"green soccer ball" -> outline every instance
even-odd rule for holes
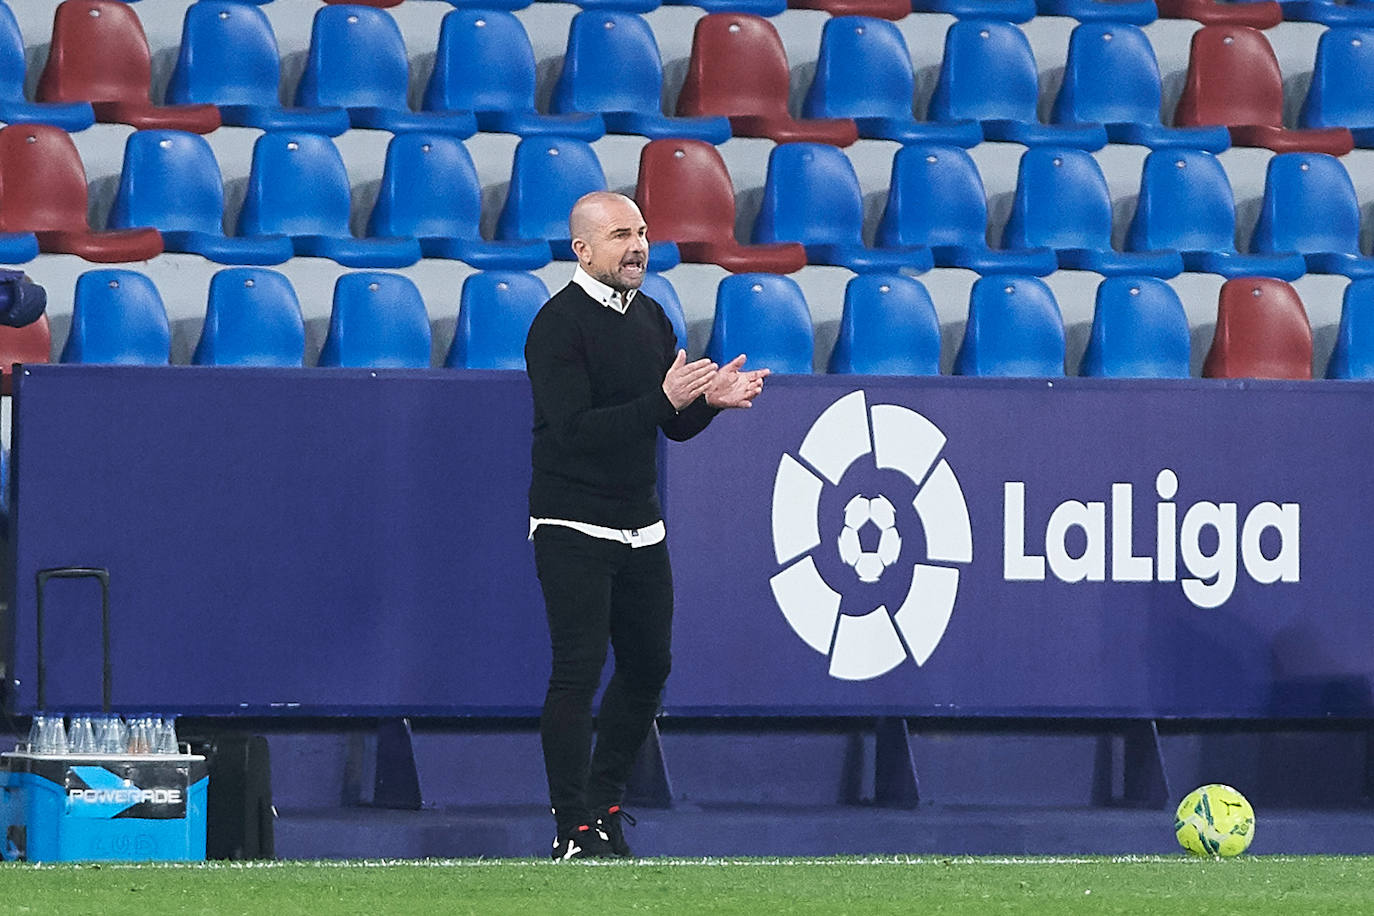
[[[1233,857],[1245,852],[1252,842],[1255,829],[1255,818],[1252,806],[1240,792],[1230,786],[1219,784],[1209,784],[1196,789],[1183,798],[1176,812],[1175,832],[1180,845],[1192,855],[1211,857]]]

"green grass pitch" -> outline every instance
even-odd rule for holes
[[[415,914],[700,913],[908,914],[1081,913],[1106,914],[1348,914],[1374,912],[1374,858],[1249,856],[1230,861],[1177,857],[994,858],[990,857],[891,857],[811,859],[647,859],[636,862],[555,863],[525,860],[219,863],[187,865],[86,864],[0,865],[0,913],[117,914]]]

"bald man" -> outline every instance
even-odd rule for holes
[[[750,408],[769,370],[743,371],[743,354],[721,368],[706,359],[688,361],[661,306],[639,290],[648,261],[647,226],[635,203],[623,195],[597,191],[578,200],[569,218],[572,247],[578,261],[572,281],[544,304],[531,326],[524,351],[534,400],[530,529],[551,637],[553,664],[541,720],[541,738],[556,829],[553,859],[629,857],[620,805],[634,759],[652,724],[669,671],[673,593],[664,525],[655,483],[658,433],[680,442],[700,433],[721,409]],[[614,672],[600,703],[594,754],[592,706],[609,646],[614,649]]]

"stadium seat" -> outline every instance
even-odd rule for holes
[[[1332,156],[1309,153],[1289,153],[1272,156],[1267,165],[1265,187],[1258,218],[1251,242],[1252,251],[1271,254],[1298,253],[1304,257],[1308,272],[1343,275],[1353,278],[1374,277],[1374,258],[1364,257],[1359,248],[1360,208],[1352,180],[1341,162]]]
[[[1300,255],[1240,254],[1235,247],[1236,221],[1233,191],[1221,161],[1206,151],[1177,149],[1152,152],[1145,158],[1135,212],[1126,234],[1125,247],[1128,251],[1177,250],[1181,255],[1185,271],[1217,274],[1225,277],[1266,276],[1287,280],[1297,279],[1307,271]]]
[[[555,260],[576,261],[569,236],[569,217],[574,203],[584,194],[607,189],[607,183],[598,158],[590,145],[582,140],[538,137],[524,139],[516,146],[506,200],[499,215],[494,235],[501,240],[546,240]],[[648,270],[666,271],[680,262],[677,245],[669,241],[650,241]]]
[[[972,287],[967,323],[954,366],[954,374],[968,376],[1028,377],[1054,377],[1064,375],[1066,345],[1062,315],[1053,294],[1042,280],[1026,276],[981,277]]]
[[[525,9],[531,5],[532,0],[446,0],[451,6],[463,9],[473,9],[515,11]],[[637,10],[640,3],[652,3],[652,8],[658,6],[658,0],[625,0],[630,6]],[[608,6],[616,2],[616,0],[607,0]],[[618,5],[613,8],[622,8]]]
[[[36,122],[52,124],[69,131],[82,131],[94,123],[94,112],[89,102],[83,101],[60,103],[28,102],[24,90],[26,74],[25,46],[16,18],[8,6],[0,2],[0,121],[11,124]]]
[[[1204,363],[1202,375],[1207,378],[1266,378],[1302,380],[1312,378],[1313,338],[1305,309],[1296,291],[1286,282],[1270,278],[1237,278],[1226,281],[1220,292],[1214,338]]]
[[[271,130],[302,130],[336,136],[349,128],[349,113],[341,107],[313,108],[284,108],[279,101],[281,71],[278,45],[271,24],[261,9],[238,0],[199,0],[186,8],[178,58],[168,86],[166,99],[169,104],[213,104],[219,108],[222,124]]]
[[[1354,280],[1346,286],[1343,296],[1341,316],[1334,347],[1326,372],[1327,379],[1374,379],[1374,279]]]
[[[653,140],[641,150],[636,199],[653,234],[676,243],[683,261],[716,264],[733,272],[760,271],[791,274],[806,265],[806,250],[798,243],[742,246],[735,238],[735,193],[727,168],[715,147],[700,140]]]
[[[1374,4],[1364,0],[1282,0],[1281,4],[1284,20],[1318,23],[1333,27],[1374,25]]]
[[[344,274],[335,283],[329,326],[318,363],[322,367],[405,368],[429,368],[431,353],[431,332],[426,306],[415,284],[407,277],[397,274],[364,271]]]
[[[887,20],[900,21],[913,12],[910,0],[788,0],[788,7],[792,9],[810,9],[825,12],[834,17],[860,16]]]
[[[535,108],[536,64],[530,39],[520,21],[510,12],[489,9],[473,10],[456,9],[443,16],[434,68],[423,97],[423,109],[432,112],[473,112],[479,130],[524,135],[550,135],[593,141],[606,133],[601,115],[588,112],[544,115]]]
[[[1096,160],[1087,152],[1075,149],[1043,147],[1028,149],[1021,157],[1011,212],[1003,234],[1003,246],[1009,248],[1049,247],[1055,250],[1060,268],[1096,271],[1104,275],[1144,275],[1168,278],[1179,274],[1184,266],[1178,251],[1115,251],[1112,247],[1112,204],[1106,180]]]
[[[153,282],[143,274],[127,270],[91,270],[80,275],[76,283],[70,329],[60,357],[61,363],[139,365],[167,365],[170,361],[170,328],[163,300]]]
[[[1178,295],[1165,281],[1147,277],[1112,277],[1104,280],[1097,289],[1094,315],[1087,345],[1080,367],[1080,376],[1114,378],[1188,378],[1190,373],[1190,332],[1188,320]]]
[[[109,218],[109,228],[125,230],[150,226],[160,231],[165,251],[197,254],[217,263],[255,265],[281,264],[293,256],[291,241],[284,237],[244,238],[224,236],[224,197],[220,169],[209,143],[202,136],[180,131],[152,130],[132,132],[126,141],[120,180]]]
[[[0,233],[11,233],[0,237],[0,263],[19,263],[37,255],[35,247],[43,252],[73,254],[94,262],[113,263],[149,260],[164,250],[158,230],[148,227],[106,232],[93,232],[88,223],[88,191],[84,165],[68,133],[55,126],[35,123],[0,127]]]
[[[49,320],[45,312],[34,321],[20,327],[0,326],[0,395],[12,395],[14,364],[41,364],[50,362],[52,344]]]
[[[512,271],[489,271],[470,275],[463,283],[454,337],[444,364],[447,368],[466,369],[525,369],[524,346],[533,319],[550,295],[543,281],[531,274]]]
[[[1159,18],[1194,20],[1209,25],[1227,25],[1244,26],[1260,29],[1268,29],[1282,21],[1284,11],[1277,0],[1155,0]]]
[[[97,122],[129,124],[137,128],[186,130],[197,133],[209,133],[220,126],[219,110],[213,105],[156,106],[150,101],[151,81],[151,52],[139,17],[127,4],[110,0],[63,0],[56,9],[49,53],[37,87],[37,99],[43,102],[90,102]]]
[[[1297,120],[1299,128],[1318,128],[1345,127],[1350,129],[1357,148],[1374,148],[1374,28],[1341,27],[1327,30],[1319,37],[1311,81]]]
[[[404,0],[322,0],[327,4],[342,4],[359,5],[382,8],[388,8],[398,6]],[[242,2],[242,0],[237,0],[237,2]]]
[[[864,245],[862,236],[864,213],[862,192],[854,168],[843,151],[827,144],[791,143],[776,145],[770,153],[761,204],[753,229],[752,243],[798,242],[805,246],[808,263],[845,267],[858,273],[877,271],[895,272],[905,268],[917,271],[928,271],[933,265],[930,250],[922,246],[875,248]]]
[[[1038,70],[1027,36],[1016,26],[996,20],[957,20],[946,32],[943,57],[928,114],[929,119],[942,122],[973,120],[981,123],[985,139],[1020,143],[1030,146],[1050,144],[1096,150],[1107,144],[1107,135],[1102,125],[1044,125],[1037,120]]]
[[[981,124],[973,120],[940,123],[919,121],[913,116],[914,72],[907,44],[898,26],[875,18],[848,16],[829,19],[823,27],[814,77],[801,108],[806,118],[853,118],[861,138],[893,140],[904,143],[926,142],[966,147],[975,146],[983,140]]]
[[[215,366],[299,367],[304,365],[305,335],[302,315],[296,293],[290,281],[279,272],[258,268],[232,268],[218,271],[211,279],[202,333],[191,358],[194,365]]]
[[[660,304],[673,327],[678,349],[686,350],[688,346],[688,333],[683,309],[676,291],[670,282],[659,273],[646,273],[640,290]]]
[[[461,260],[479,269],[527,270],[544,266],[550,259],[549,246],[539,241],[485,241],[480,234],[482,188],[469,152],[458,138],[442,134],[411,133],[395,135],[388,145],[380,188],[367,228],[368,237],[417,239],[424,257]]]
[[[986,242],[988,213],[984,186],[975,163],[966,151],[953,147],[912,145],[901,148],[894,157],[886,205],[875,235],[876,244],[883,247],[924,246],[930,248],[935,266],[965,268],[983,274],[1008,273],[1047,275],[1058,269],[1055,251],[1044,247],[1021,250],[992,250]]]
[[[799,285],[790,278],[764,273],[742,273],[724,278],[718,286],[713,324],[705,355],[721,366],[741,354],[747,355],[747,368],[768,368],[774,373],[808,374],[813,370],[814,335],[809,307]]]
[[[1162,97],[1161,76],[1153,47],[1144,32],[1129,24],[1083,23],[1072,31],[1063,81],[1052,108],[1051,121],[1058,124],[1103,123],[1109,142],[1135,144],[1155,148],[1180,147],[1220,152],[1230,147],[1230,136],[1225,126],[1170,128],[1161,123],[1159,114]]]
[[[561,73],[553,91],[549,109],[555,114],[592,113],[601,116],[607,133],[640,135],[650,138],[683,137],[720,144],[732,136],[729,121],[723,116],[693,117],[670,117],[663,114],[661,97],[663,77],[661,54],[652,30],[644,19],[631,13],[608,11],[582,11],[571,22]]]
[[[260,136],[254,143],[245,199],[239,214],[236,234],[243,237],[290,236],[295,255],[325,257],[350,267],[400,267],[412,265],[422,257],[419,243],[414,239],[354,239],[350,230],[351,191],[343,159],[329,137],[301,132],[269,132]]]
[[[297,87],[295,105],[308,108],[341,107],[347,110],[351,126],[397,132],[422,130],[468,138],[478,129],[470,111],[412,111],[408,105],[409,65],[403,36],[391,15],[379,9],[354,6],[324,6],[315,13],[305,67]]]
[[[677,104],[678,116],[727,115],[735,136],[768,138],[778,142],[818,142],[847,147],[859,138],[853,119],[837,118],[796,120],[789,114],[790,70],[783,45],[775,26],[759,16],[736,13],[711,13],[697,20],[687,71]]]
[[[1014,23],[1025,23],[1036,16],[1035,0],[912,0],[911,6],[914,12],[935,13],[944,13],[960,19],[997,19]]]
[[[786,10],[788,0],[663,0],[664,6],[689,6],[702,9],[708,14],[723,13],[742,13],[768,17],[775,16]]]
[[[1083,22],[1106,22],[1116,24],[1144,25],[1154,21],[1159,16],[1154,0],[1036,0],[1037,14],[1044,16],[1061,16],[1073,18]]]
[[[1279,152],[1309,151],[1343,155],[1353,148],[1354,140],[1347,128],[1301,129],[1291,130],[1283,128],[1283,84],[1278,62],[1270,43],[1260,31],[1242,26],[1205,26],[1195,32],[1191,40],[1188,70],[1174,117],[1176,126],[1224,125],[1229,129],[1233,145],[1264,148]]]
[[[896,274],[870,274],[855,277],[847,283],[838,335],[828,363],[829,373],[888,375],[939,375],[940,327],[933,304],[923,284],[914,278]]]

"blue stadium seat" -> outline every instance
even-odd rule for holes
[[[838,335],[828,363],[829,373],[896,375],[938,375],[941,346],[939,322],[928,292],[919,280],[898,274],[870,274],[856,277],[847,283]]]
[[[746,354],[748,368],[769,368],[775,373],[810,374],[813,365],[814,335],[810,311],[800,287],[789,277],[768,273],[740,273],[723,278],[718,286],[713,324],[705,356],[722,365],[741,354]]]
[[[163,300],[151,280],[139,272],[110,269],[89,271],[80,275],[76,283],[70,331],[60,357],[61,363],[140,365],[167,365],[170,360],[170,329]]]
[[[934,143],[965,147],[975,146],[983,140],[982,125],[974,120],[944,122],[918,121],[913,114],[914,72],[909,50],[901,31],[893,22],[868,17],[848,16],[830,18],[823,27],[815,74],[801,109],[803,118],[853,118],[861,138],[893,140],[904,143]]]
[[[1326,379],[1374,379],[1374,279],[1354,280],[1346,286],[1343,296],[1342,311],[1334,348],[1326,372]]]
[[[416,286],[409,278],[397,274],[373,272],[355,272],[342,275],[336,281],[328,330],[318,362],[321,367],[429,368],[431,353],[431,332],[426,306]]]
[[[367,230],[368,237],[418,239],[424,257],[462,260],[479,269],[527,270],[544,266],[551,259],[548,245],[538,241],[484,241],[479,230],[483,191],[470,155],[460,139],[442,134],[412,133],[395,135],[388,144],[382,180]]]
[[[689,6],[702,9],[706,14],[737,12],[766,17],[776,16],[787,9],[786,0],[663,0],[664,6]]]
[[[295,255],[325,257],[350,267],[404,267],[415,263],[422,255],[416,239],[360,239],[352,237],[349,225],[351,202],[350,186],[343,160],[333,142],[327,136],[296,132],[268,132],[259,137],[254,145],[245,199],[238,220],[236,234],[243,237],[290,236]]]
[[[161,231],[165,251],[197,254],[217,263],[263,265],[284,263],[293,256],[292,243],[285,237],[238,238],[223,234],[224,198],[220,169],[209,143],[202,135],[170,130],[133,131],[126,141],[120,180],[109,218],[110,229],[128,229],[150,226]]]
[[[298,367],[304,366],[305,330],[297,296],[291,282],[279,272],[258,268],[229,268],[216,273],[211,280],[204,325],[192,357],[194,365],[221,366]]]
[[[1050,144],[1096,150],[1108,143],[1103,125],[1043,125],[1037,120],[1038,70],[1029,41],[1019,28],[1007,22],[969,19],[954,22],[946,33],[943,58],[927,117],[942,122],[972,120],[981,122],[985,139],[1020,143],[1030,146]]]
[[[411,111],[408,104],[409,66],[404,39],[394,19],[385,10],[354,5],[322,6],[314,16],[305,67],[297,88],[295,104],[302,107],[342,107],[348,110],[351,126],[396,132],[423,130],[468,137],[478,128],[470,111]]]
[[[0,2],[0,121],[10,124],[35,122],[51,124],[68,131],[80,131],[92,126],[95,118],[91,104],[85,101],[69,102],[28,102],[24,92],[26,69],[24,42],[16,18],[8,6]]]
[[[507,197],[499,216],[494,235],[501,240],[547,240],[554,259],[568,261],[577,260],[571,249],[568,221],[574,202],[585,194],[608,189],[600,162],[590,144],[582,140],[540,137],[523,139],[516,147]],[[676,244],[667,241],[651,242],[648,267],[650,271],[669,270],[680,261]]]
[[[1292,281],[1306,273],[1306,264],[1298,254],[1270,255],[1240,254],[1235,247],[1236,219],[1233,191],[1223,166],[1216,157],[1206,151],[1174,149],[1152,152],[1145,158],[1136,208],[1124,241],[1127,251],[1179,250],[1186,271],[1218,274],[1225,277],[1264,276]]]
[[[912,0],[913,12],[944,13],[962,19],[996,19],[1014,23],[1025,23],[1036,16],[1035,0]]]
[[[1031,377],[1064,376],[1065,340],[1063,320],[1055,297],[1042,280],[1024,276],[981,277],[972,286],[967,324],[954,365],[954,374],[969,376]]]
[[[523,136],[550,135],[595,141],[606,132],[601,115],[585,112],[543,115],[535,107],[536,67],[532,46],[522,23],[511,13],[499,10],[454,10],[443,16],[434,68],[423,97],[423,108],[430,112],[475,112],[477,126],[481,131],[511,133]]]
[[[463,282],[454,338],[444,364],[447,368],[525,370],[524,347],[532,320],[550,296],[543,281],[531,274],[512,271],[489,271],[471,275]]]
[[[1280,0],[1285,21],[1313,22],[1335,27],[1374,25],[1374,3],[1364,0],[1303,0]]]
[[[1362,256],[1359,245],[1360,209],[1353,183],[1344,166],[1334,156],[1318,153],[1285,153],[1270,157],[1259,217],[1251,241],[1252,251],[1264,253],[1297,253],[1303,255],[1308,272],[1342,275],[1353,278],[1374,277],[1374,258]]]
[[[1112,202],[1103,172],[1091,154],[1078,149],[1040,147],[1029,149],[1022,155],[1011,213],[1004,231],[1003,244],[1007,248],[1048,247],[1056,251],[1060,268],[1096,271],[1104,275],[1145,275],[1169,278],[1182,272],[1182,259],[1177,251],[1142,252],[1138,251],[1118,252],[1112,249]]]
[[[805,247],[809,264],[840,266],[858,272],[911,270],[925,271],[933,267],[930,250],[923,246],[872,248],[864,245],[862,235],[864,213],[862,193],[853,165],[843,151],[829,144],[791,143],[776,145],[769,155],[766,179],[760,209],[753,228],[752,243],[800,242]]]
[[[645,294],[659,303],[672,324],[677,342],[678,349],[686,350],[688,346],[688,333],[683,309],[676,291],[670,282],[660,274],[651,272],[646,274],[640,288]]]
[[[1165,127],[1159,117],[1162,95],[1161,77],[1154,49],[1144,32],[1132,25],[1099,23],[1077,25],[1071,34],[1063,81],[1053,105],[1050,121],[1059,124],[1103,123],[1109,142],[1135,144],[1155,148],[1181,147],[1219,152],[1230,147],[1230,133],[1224,126]]]
[[[1187,378],[1190,374],[1190,332],[1188,320],[1177,293],[1165,281],[1147,277],[1112,277],[1104,280],[1098,287],[1093,321],[1086,350],[1080,368],[1080,375],[1088,377],[1133,378]]]
[[[1347,127],[1351,130],[1358,148],[1374,148],[1374,28],[1341,27],[1327,30],[1318,40],[1311,82],[1298,116],[1298,126],[1305,129],[1312,128]]]
[[[1073,18],[1083,22],[1106,22],[1120,24],[1143,25],[1153,22],[1159,15],[1154,0],[1035,0],[1038,14],[1044,16],[1061,16]]]
[[[608,133],[646,136],[650,138],[682,137],[720,144],[731,137],[730,120],[724,116],[674,117],[663,115],[661,97],[663,77],[660,51],[652,30],[644,19],[629,12],[586,11],[576,14],[571,23],[561,72],[553,91],[549,110],[557,115],[587,112],[599,114]]]
[[[301,130],[337,136],[349,128],[349,113],[341,107],[309,108],[285,108],[279,103],[280,55],[273,28],[263,11],[240,0],[199,0],[186,8],[179,54],[166,92],[167,104],[215,104],[220,110],[222,124],[273,130]]]
[[[1051,249],[1042,247],[1022,250],[993,250],[986,244],[988,213],[984,186],[975,163],[967,152],[955,147],[912,145],[901,148],[894,157],[886,206],[876,233],[876,243],[882,247],[925,246],[931,249],[935,266],[968,268],[981,274],[1008,273],[1047,275],[1057,270],[1057,257]]]

